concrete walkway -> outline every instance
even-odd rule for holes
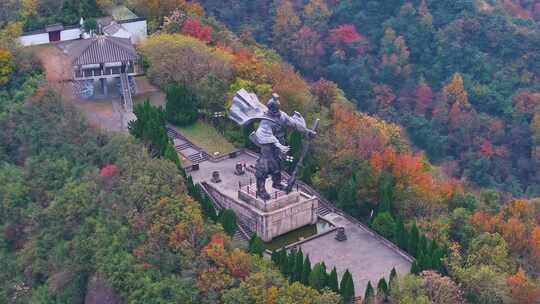
[[[363,296],[369,280],[375,288],[380,278],[384,277],[388,280],[389,275],[393,267],[400,274],[409,273],[412,261],[396,248],[364,226],[337,213],[327,209],[321,217],[337,226],[345,227],[347,237],[347,241],[339,242],[335,239],[336,231],[307,241],[298,245],[304,253],[309,255],[312,265],[324,261],[329,272],[335,265],[340,279],[347,268],[351,272],[355,286],[356,296]],[[228,196],[236,197],[239,181],[243,184],[249,183],[250,179],[255,180],[254,176],[249,172],[241,176],[234,175],[234,169],[237,162],[246,163],[247,167],[256,163],[256,158],[253,154],[243,153],[234,158],[226,158],[218,162],[205,161],[200,163],[200,170],[190,172],[195,183],[206,182],[211,183],[212,171],[219,171],[222,181],[220,188],[224,190]]]
[[[301,244],[296,248],[301,248],[304,254],[309,255],[312,265],[319,262],[325,262],[328,272],[333,267],[336,267],[339,279],[347,269],[351,272],[355,286],[356,296],[363,296],[369,280],[374,288],[375,288],[380,278],[385,277],[387,282],[392,268],[395,268],[398,274],[405,274],[409,272],[411,267],[411,262],[398,251],[388,246],[371,231],[360,225],[338,214],[330,213],[323,217],[326,220],[337,226],[345,228],[345,232],[347,236],[347,240],[342,242],[335,240],[336,232],[324,235]]]

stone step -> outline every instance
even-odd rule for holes
[[[178,145],[174,148],[176,148],[178,152],[178,150],[183,150],[189,148],[194,148],[192,147],[194,146],[189,143],[185,143]]]
[[[319,216],[324,216],[332,212],[332,210],[323,205],[319,205],[318,212],[319,212]]]
[[[233,236],[233,239],[239,241],[248,241],[248,240],[242,232],[238,229],[237,230]]]
[[[195,163],[199,163],[207,160],[208,158],[208,156],[206,154],[202,153],[196,153],[198,154],[189,155],[188,158],[191,161]]]

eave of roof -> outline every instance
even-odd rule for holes
[[[91,38],[91,42],[82,42],[86,44],[79,52],[79,55],[74,57],[73,65],[100,64],[114,62],[119,62],[134,61],[138,59],[138,56],[130,40],[130,39],[106,36],[99,36],[95,38]]]

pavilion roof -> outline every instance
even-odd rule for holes
[[[77,41],[77,45],[71,48],[70,52],[73,59],[73,65],[84,65],[131,61],[137,60],[138,56],[136,51],[130,39],[107,36],[100,36],[92,38]]]

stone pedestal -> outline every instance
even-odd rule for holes
[[[256,227],[256,232],[263,241],[267,242],[278,236],[307,225],[316,224],[318,216],[318,198],[310,196],[300,191],[295,191],[288,193],[282,191],[278,191],[271,193],[271,199],[266,201],[256,197],[255,194],[256,189],[248,186],[239,188],[238,197],[239,203],[247,204],[251,211],[257,214]]]

